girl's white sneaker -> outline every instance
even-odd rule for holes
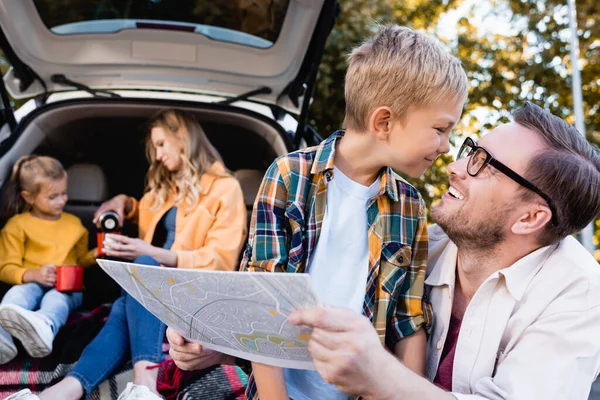
[[[129,382],[124,390],[118,398],[118,400],[163,400],[163,398],[157,395],[151,391],[148,387],[141,385],[137,385]]]
[[[0,365],[6,364],[16,357],[18,352],[13,340],[12,336],[4,330],[0,328]]]
[[[9,396],[4,400],[40,400],[39,397],[31,393],[32,392],[28,389],[24,389],[19,392]]]
[[[47,356],[52,352],[52,345],[54,338],[50,322],[46,317],[18,306],[10,304],[0,306],[0,323],[7,332],[20,341],[27,352],[31,357],[40,358]]]

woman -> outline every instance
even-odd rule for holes
[[[119,235],[107,235],[103,248],[107,255],[132,260],[137,263],[168,267],[225,270],[235,269],[246,232],[246,212],[239,182],[228,173],[198,122],[188,113],[176,110],[165,110],[150,119],[146,148],[150,166],[148,173],[146,193],[139,202],[125,195],[119,195],[103,204],[96,213],[95,222],[104,211],[113,210],[138,224],[140,240]],[[88,395],[124,362],[127,350],[131,350],[134,367],[134,382],[129,384],[120,399],[144,398],[149,399],[160,398],[156,391],[157,369],[147,369],[163,361],[162,347],[165,326],[129,295],[125,294],[114,303],[108,320],[98,336],[88,345],[75,367],[62,381],[40,394],[40,399],[79,399]],[[151,244],[163,242],[160,247]]]

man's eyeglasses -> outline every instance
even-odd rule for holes
[[[558,224],[556,216],[557,214],[551,199],[539,189],[530,182],[496,159],[485,149],[479,146],[470,138],[466,138],[458,153],[457,160],[468,157],[467,171],[470,176],[475,177],[489,164],[507,176],[520,185],[536,193],[546,201],[552,213],[552,225],[557,226]]]

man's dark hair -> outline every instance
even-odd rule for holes
[[[600,151],[597,146],[591,144],[572,126],[560,118],[527,101],[522,107],[513,113],[514,122],[539,134],[547,147],[528,163],[525,177],[552,199],[557,213],[558,226],[553,226],[549,221],[540,237],[540,244],[547,245],[557,242],[569,235],[580,231],[600,214]],[[541,198],[533,192],[524,189],[521,194],[522,200],[531,201]]]

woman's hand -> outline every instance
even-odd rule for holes
[[[200,370],[210,367],[214,365],[225,364],[233,365],[235,361],[234,357],[212,350],[203,348],[201,344],[185,342],[184,338],[172,329],[168,327],[166,334],[170,347],[169,353],[178,367],[183,370]]]
[[[119,223],[121,227],[124,220],[125,215],[129,213],[132,207],[131,198],[125,195],[121,194],[116,196],[109,200],[103,203],[94,214],[93,223],[96,225],[101,214],[107,211],[111,210],[115,212],[119,215]]]
[[[103,251],[107,256],[117,257],[129,260],[133,260],[142,255],[154,256],[157,249],[161,250],[142,240],[137,238],[132,238],[117,234],[106,234],[103,243]]]

